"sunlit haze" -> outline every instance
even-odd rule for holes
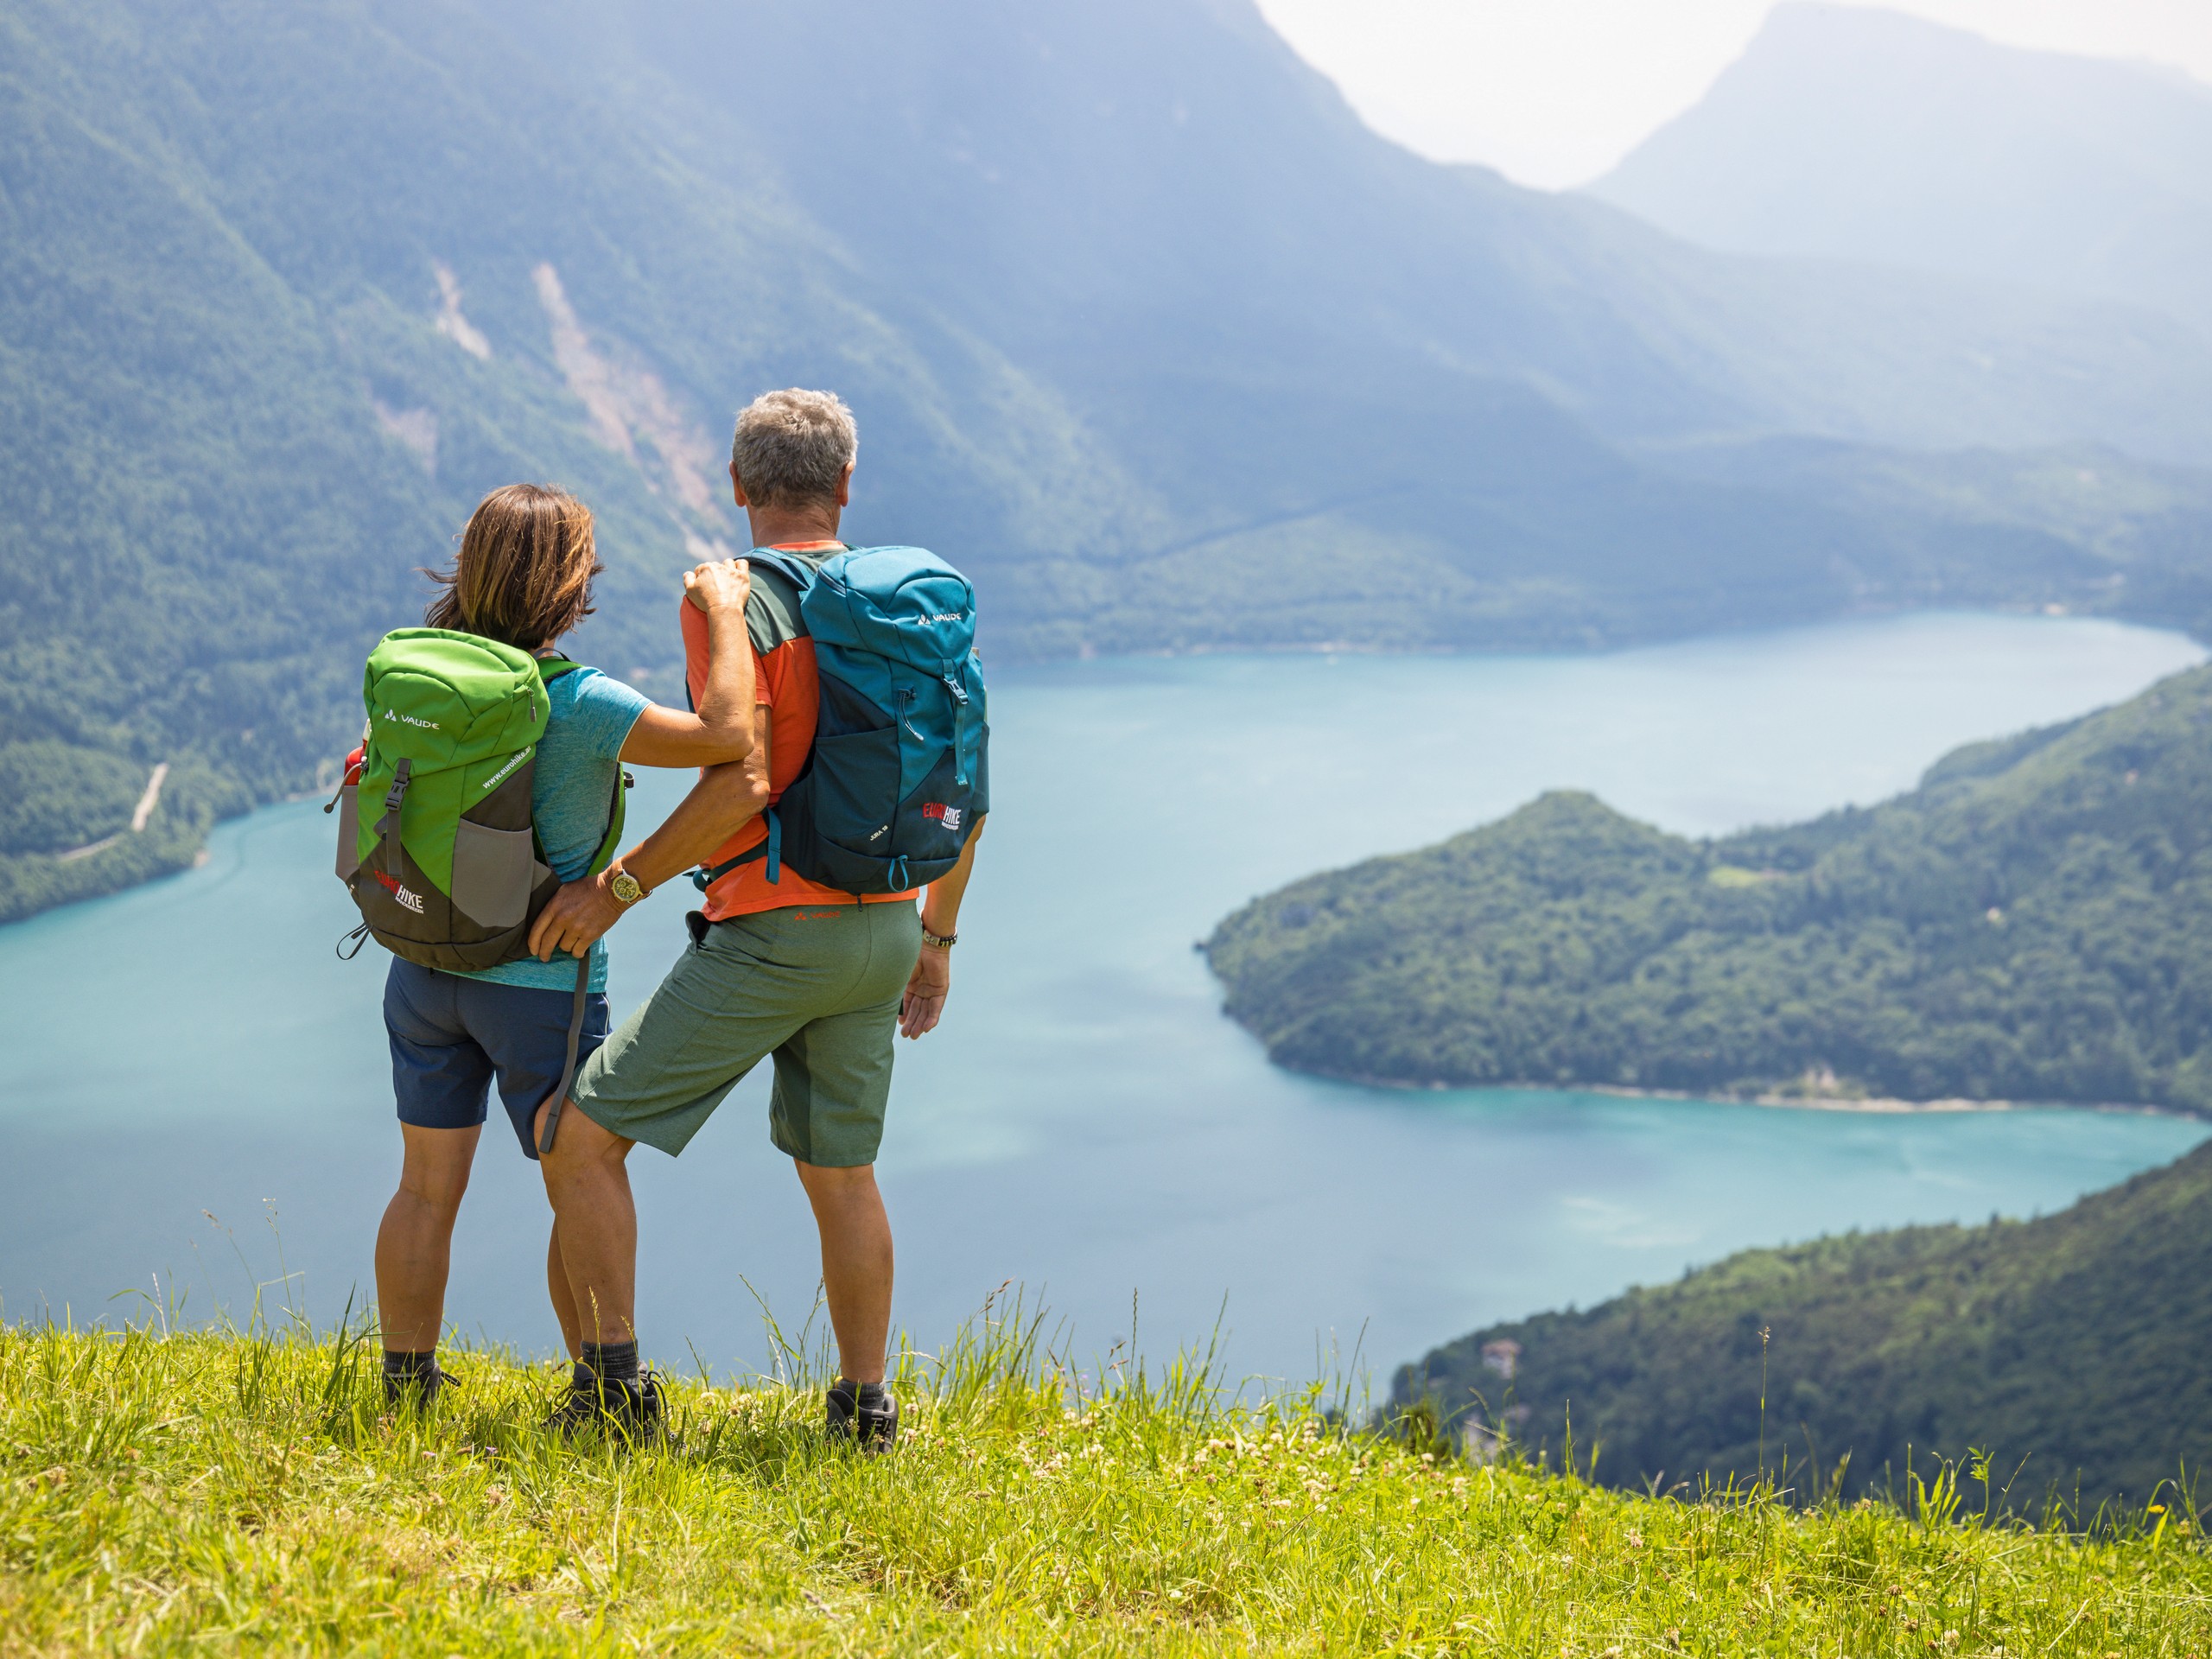
[[[1529,185],[1557,189],[1586,182],[1606,170],[1654,128],[1694,104],[1759,29],[1774,0],[1257,0],[1262,11],[1306,60],[1333,79],[1365,119],[1381,132],[1438,160],[1482,162]],[[2024,47],[2158,62],[2212,82],[2212,4],[2206,0],[1904,0],[1885,6]]]

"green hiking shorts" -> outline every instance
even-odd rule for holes
[[[872,1164],[878,1154],[890,1085],[898,1010],[920,948],[920,917],[912,902],[785,907],[731,918],[709,927],[701,945],[686,950],[648,1001],[627,1018],[580,1070],[569,1097],[588,1116],[611,1133],[677,1155],[734,1086],[765,1057],[774,1056],[770,1137],[781,1152],[810,1165],[843,1167]]]

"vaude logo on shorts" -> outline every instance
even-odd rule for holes
[[[397,880],[383,871],[372,869],[370,873],[377,882],[391,892],[397,902],[404,907],[418,915],[424,913],[423,898],[407,888]]]
[[[422,728],[435,730],[442,729],[439,723],[402,714],[388,708],[382,717],[389,722],[404,723]]]
[[[921,809],[924,819],[939,821],[947,831],[956,833],[959,830],[963,809],[938,803],[925,803]]]

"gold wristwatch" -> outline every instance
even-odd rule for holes
[[[635,878],[618,863],[613,868],[608,884],[608,893],[620,904],[626,907],[645,897],[646,891]]]

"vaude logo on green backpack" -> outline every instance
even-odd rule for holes
[[[772,570],[796,589],[801,623],[814,645],[820,694],[814,743],[804,768],[766,816],[766,839],[739,857],[694,874],[702,890],[743,863],[765,859],[766,880],[776,883],[785,864],[810,880],[853,894],[898,893],[936,880],[957,863],[975,819],[988,810],[988,725],[982,674],[974,650],[976,601],[967,579],[932,553],[912,546],[846,549],[819,564],[765,548],[747,555],[753,571]]]
[[[335,871],[361,912],[364,931],[401,957],[432,969],[481,969],[525,956],[530,926],[559,885],[537,842],[531,812],[535,755],[549,717],[546,683],[577,667],[563,658],[543,659],[493,639],[451,631],[411,627],[387,634],[369,657],[362,690],[368,716],[362,750],[333,805],[340,810]],[[617,780],[607,834],[592,868],[601,868],[620,841],[624,791]]]

